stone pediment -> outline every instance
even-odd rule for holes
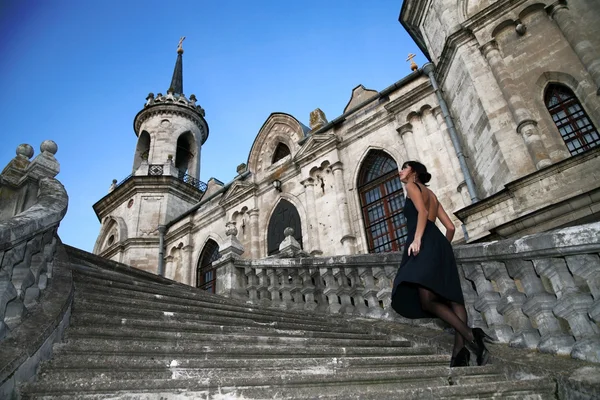
[[[338,140],[336,136],[332,134],[312,134],[306,141],[298,152],[294,157],[294,162],[301,163],[306,160],[312,158],[326,149],[328,150],[333,147],[334,147]]]
[[[233,204],[240,202],[249,196],[256,191],[257,187],[255,183],[247,181],[235,181],[227,191],[223,197],[219,202],[220,205],[227,208]]]

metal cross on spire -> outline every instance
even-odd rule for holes
[[[410,65],[411,70],[414,71],[418,70],[418,66],[413,60],[416,55],[412,53],[409,53],[407,60],[406,58],[407,63],[409,60],[411,64]]]
[[[183,49],[182,47],[183,41],[184,41],[186,37],[184,36],[180,38],[178,45],[177,52],[180,53],[180,52],[183,53]]]

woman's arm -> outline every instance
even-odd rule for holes
[[[451,242],[454,236],[455,232],[455,227],[452,221],[445,211],[441,203],[438,200],[438,217],[439,219],[446,229],[446,238]]]
[[[422,192],[418,188],[416,183],[408,183],[406,186],[407,192],[418,212],[417,226],[413,243],[409,245],[408,255],[412,254],[416,255],[420,252],[421,241],[426,225],[429,213],[425,206]]]

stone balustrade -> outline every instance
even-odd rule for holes
[[[9,162],[0,175],[0,342],[4,348],[0,355],[0,399],[11,394],[17,381],[29,379],[35,372],[35,367],[41,358],[41,353],[51,353],[52,341],[46,342],[47,337],[56,337],[57,326],[64,327],[63,318],[65,314],[64,302],[70,306],[70,273],[66,278],[64,271],[56,266],[58,261],[56,255],[60,241],[57,235],[58,226],[67,211],[68,197],[63,185],[54,178],[59,172],[59,165],[54,156],[58,148],[53,141],[44,141],[41,146],[41,153],[32,160],[33,148],[28,145],[20,145],[17,149],[17,156]],[[65,295],[58,296],[52,295],[46,296],[50,282],[68,282],[67,290],[54,291]],[[51,311],[58,298],[60,303],[56,317]],[[41,305],[42,299],[48,297],[49,304]]]
[[[542,352],[565,355],[594,362],[600,362],[600,223],[593,223],[514,239],[455,247],[461,282],[471,325],[482,327],[498,341],[519,348],[536,349]],[[229,255],[217,261],[217,293],[244,299],[252,303],[281,308],[336,314],[356,315],[409,322],[390,310],[391,286],[401,259],[401,253],[391,253],[326,257],[306,257],[293,252],[284,240],[281,248],[289,259],[275,257],[258,260],[240,259],[243,249],[238,244],[235,256],[225,247],[221,253]],[[418,320],[409,323],[425,323]]]

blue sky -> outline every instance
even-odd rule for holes
[[[184,93],[188,96],[194,93],[205,110],[210,134],[202,150],[201,180],[206,181],[212,177],[228,183],[236,174],[236,165],[246,161],[251,144],[263,123],[271,112],[287,112],[308,126],[310,112],[319,106],[330,120],[342,114],[353,88],[359,84],[380,91],[410,73],[407,53],[417,53],[416,62],[421,66],[426,60],[397,20],[402,0],[348,0],[260,1],[226,0],[217,1],[93,0],[0,0],[0,86],[3,92],[0,98],[0,162],[2,169],[14,155],[18,143],[30,143],[38,155],[41,141],[50,138],[60,146],[56,156],[61,165],[60,179],[69,194],[69,210],[58,231],[63,242],[91,252],[100,226],[91,206],[106,194],[112,179],[120,180],[131,173],[136,140],[132,125],[134,116],[142,108],[148,93],[166,92],[173,70],[179,37],[184,35]]]

